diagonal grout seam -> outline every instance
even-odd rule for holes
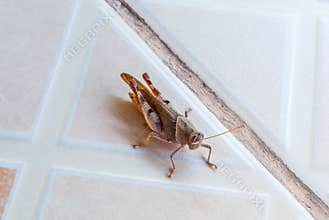
[[[146,43],[177,77],[189,87],[205,105],[220,121],[224,126],[229,128],[237,125],[244,124],[246,128],[233,134],[255,157],[280,183],[284,185],[303,207],[315,218],[321,220],[329,219],[329,207],[291,170],[287,166],[267,145],[233,110],[228,107],[219,96],[176,54],[159,36],[146,22],[140,15],[123,0],[105,0],[122,18]]]

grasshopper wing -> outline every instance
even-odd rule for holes
[[[148,125],[150,129],[158,133],[160,133],[162,129],[162,124],[159,115],[145,98],[145,96],[148,97],[154,97],[145,86],[141,83],[134,77],[129,74],[125,73],[122,73],[121,76],[124,81],[128,84],[131,89],[133,93],[128,94],[130,97],[137,106],[143,115],[145,120]]]
[[[137,79],[133,76],[128,73],[123,73],[122,72],[121,77],[125,83],[129,84],[128,85],[131,89],[133,92],[135,89],[135,87],[132,82],[135,81],[137,84],[137,89],[146,93],[148,93],[148,95],[152,95],[153,97],[153,94]]]
[[[163,99],[156,96],[152,93],[139,81],[134,77],[127,73],[122,73],[121,77],[129,86],[135,95],[130,95],[135,97],[135,101],[139,95],[140,97],[137,104],[141,111],[147,123],[152,130],[157,132],[163,138],[174,142],[175,138],[176,124],[177,118],[180,114],[175,111],[168,103],[163,101]],[[161,129],[156,129],[159,125],[161,122]],[[148,114],[154,115],[150,118]],[[141,102],[146,104],[141,106]]]

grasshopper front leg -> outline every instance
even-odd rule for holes
[[[212,150],[211,146],[206,144],[202,144],[201,146],[208,149],[209,151],[207,161],[206,161],[209,167],[213,169],[217,169],[217,165],[211,162],[210,161]]]
[[[192,110],[193,109],[189,108],[185,110],[184,115],[187,119],[188,115]]]
[[[168,174],[166,175],[170,178],[171,178],[173,173],[175,170],[176,169],[175,164],[173,158],[174,155],[180,150],[184,147],[184,145],[180,145],[180,147],[179,147],[171,153],[170,158],[172,166],[169,170]]]

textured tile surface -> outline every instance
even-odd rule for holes
[[[61,42],[70,13],[71,5],[72,1],[49,1],[33,0],[28,2],[14,1],[1,1],[0,6],[0,19],[1,27],[3,31],[0,37],[0,53],[2,54],[0,62],[0,131],[25,132],[30,132],[41,107],[40,103],[43,95],[48,84],[48,80],[55,67],[57,56],[61,49]]]
[[[0,219],[3,214],[8,200],[9,195],[13,186],[16,174],[16,173],[15,169],[0,167]]]

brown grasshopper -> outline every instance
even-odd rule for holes
[[[188,114],[192,109],[185,110],[185,115],[180,114],[171,107],[168,100],[163,99],[160,93],[153,85],[147,73],[142,74],[143,78],[150,90],[145,87],[141,82],[131,75],[127,73],[122,73],[121,77],[129,86],[132,92],[129,93],[130,98],[137,108],[142,114],[148,126],[151,130],[146,139],[143,143],[133,145],[133,147],[141,147],[147,145],[152,137],[158,138],[170,143],[175,143],[181,145],[171,153],[170,158],[172,167],[169,170],[167,176],[171,177],[176,168],[173,157],[178,151],[184,148],[184,146],[188,145],[189,149],[192,150],[202,147],[208,149],[208,156],[206,162],[210,168],[217,169],[217,165],[210,161],[211,157],[212,149],[210,145],[201,143],[204,140],[212,138],[237,130],[243,126],[239,126],[231,129],[225,132],[205,138],[203,133],[199,132],[188,119]]]

